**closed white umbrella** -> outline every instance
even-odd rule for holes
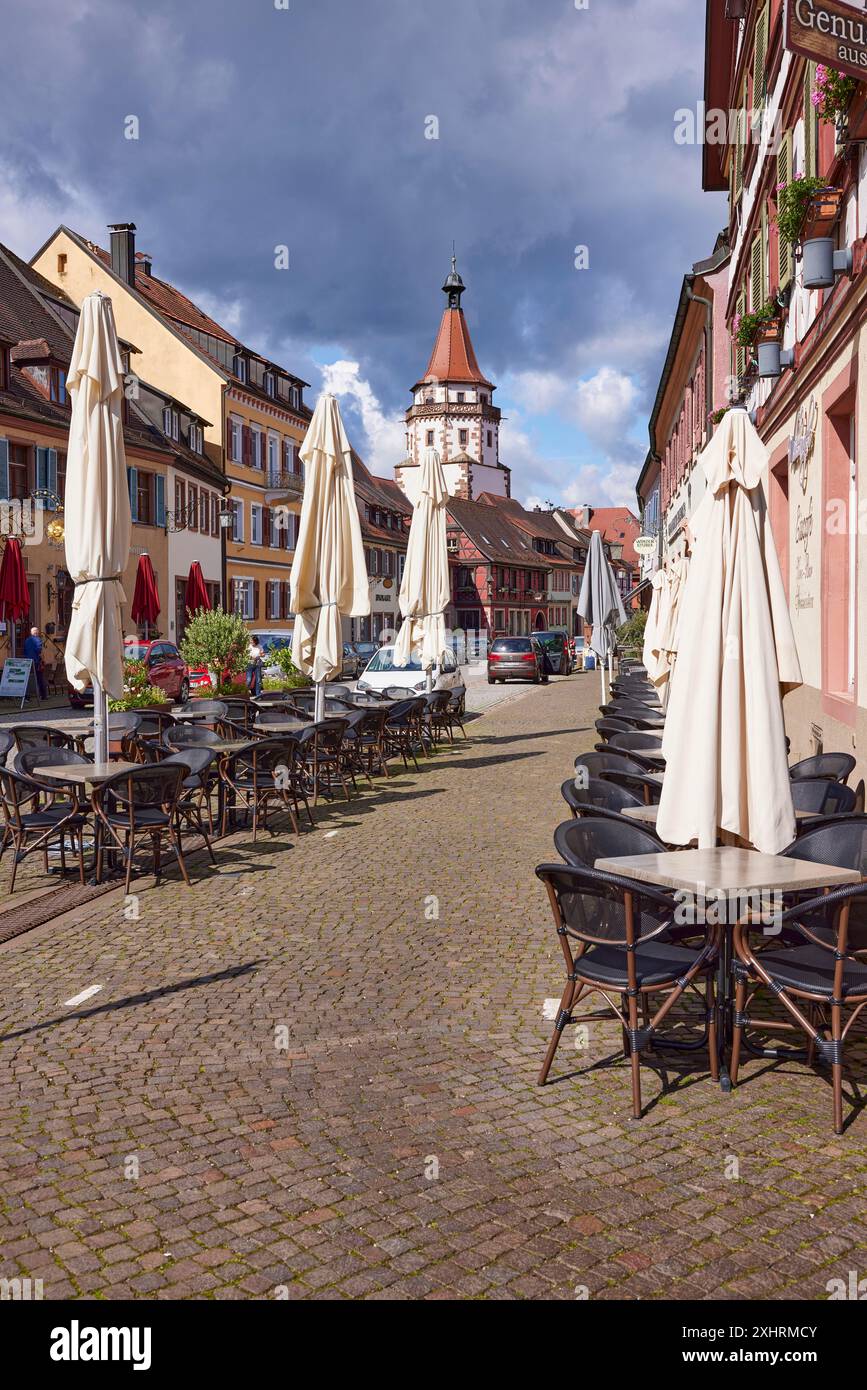
[[[76,587],[65,651],[66,674],[74,688],[81,690],[92,682],[94,692],[94,760],[107,760],[107,694],[119,699],[123,691],[122,575],[129,559],[131,519],[122,425],[123,369],[110,299],[97,291],[83,300],[66,383],[72,403],[66,474],[64,513],[66,567]]]
[[[428,675],[428,688],[432,686],[432,667],[442,660],[446,644],[445,614],[450,598],[450,588],[446,534],[446,509],[448,494],[439,453],[430,447],[423,454],[419,478],[419,494],[414,508],[408,540],[404,572],[399,597],[400,610],[404,620],[395,644],[394,665],[405,668],[415,653]]]
[[[666,631],[671,594],[671,578],[667,568],[660,568],[654,574],[652,580],[652,598],[645,629],[642,659],[650,681],[658,687],[662,684],[667,674],[667,669],[661,659],[661,648],[662,634]]]
[[[701,458],[708,490],[691,524],[694,535],[693,552],[683,597],[663,743],[666,766],[656,831],[666,843],[685,845],[695,838],[700,848],[713,847],[720,829],[767,853],[777,853],[796,838],[785,742],[782,695],[802,680],[783,582],[767,516],[761,480],[768,454],[745,410],[729,410]]]
[[[290,576],[292,610],[296,613],[292,651],[294,664],[317,683],[316,717],[321,719],[324,702],[322,683],[340,674],[342,666],[342,616],[367,616],[370,612],[370,597],[360,523],[354,490],[350,447],[335,396],[324,393],[319,399],[300,452],[306,471],[299,535]]]
[[[614,627],[626,621],[626,614],[612,570],[605,555],[601,533],[593,530],[577,606],[579,615],[592,626],[590,648],[596,653],[601,673],[602,704],[605,704],[605,663],[610,655],[613,659]]]

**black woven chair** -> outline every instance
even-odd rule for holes
[[[0,730],[0,766],[5,765],[6,760],[9,753],[15,745],[14,735],[8,730]]]
[[[545,885],[568,975],[552,1035],[537,1083],[544,1085],[564,1029],[567,1025],[599,1020],[599,1012],[576,1016],[574,1010],[583,997],[600,991],[623,1029],[624,1051],[631,1064],[633,1117],[642,1116],[640,1056],[651,1046],[672,1042],[658,1033],[661,1024],[685,993],[704,981],[701,1014],[705,1032],[698,1046],[707,1048],[711,1075],[716,1080],[718,1076],[713,970],[717,942],[713,930],[698,950],[661,940],[678,907],[675,898],[643,883],[593,870],[558,864],[537,865],[536,874]],[[660,1007],[651,1015],[648,1000],[662,993]],[[611,996],[621,995],[619,1008]]]
[[[178,750],[186,747],[219,745],[223,740],[220,734],[209,728],[199,725],[191,725],[179,724],[163,733],[162,745],[172,750]]]
[[[184,766],[160,763],[122,771],[101,784],[93,794],[92,803],[106,833],[122,852],[126,866],[125,891],[129,893],[136,850],[145,840],[150,840],[155,878],[161,879],[162,843],[166,839],[175,853],[184,882],[189,887],[190,881],[182,851],[179,823],[178,804],[183,795]],[[97,877],[101,878],[104,847],[101,842],[97,859]]]
[[[607,769],[600,773],[601,780],[610,782],[638,798],[646,805],[653,805],[658,804],[661,796],[662,786],[660,782],[643,770],[636,772],[625,772],[615,769]]]
[[[565,821],[556,827],[554,834],[555,847],[565,862],[581,868],[593,869],[597,860],[645,854],[666,852],[665,844],[649,828],[624,819],[618,822],[606,817],[587,816]]]
[[[843,753],[824,753],[806,758],[793,765],[789,769],[790,778],[794,781],[819,778],[833,780],[845,784],[856,765],[856,760],[852,755]]]
[[[226,706],[227,718],[235,731],[239,728],[250,729],[257,715],[258,709],[257,705],[250,700],[227,698],[221,702]]]
[[[295,834],[300,833],[299,821],[300,805],[304,805],[310,825],[314,825],[307,795],[307,783],[301,738],[285,735],[278,738],[255,741],[224,759],[222,773],[227,785],[234,793],[238,804],[252,815],[253,839],[255,843],[260,823],[268,829],[268,811],[276,804],[287,811]],[[224,799],[222,833],[226,833],[229,804]]]
[[[221,700],[205,699],[194,699],[179,707],[176,716],[181,723],[188,716],[197,715],[201,724],[215,726],[228,716],[228,708],[226,702]]]
[[[172,753],[161,760],[161,766],[181,765],[187,772],[182,784],[182,792],[177,804],[179,818],[202,836],[212,862],[217,864],[212,845],[202,819],[203,809],[207,815],[211,836],[213,832],[212,795],[217,781],[217,754],[206,746],[194,746]]]
[[[416,698],[417,692],[408,687],[396,686],[388,686],[382,693],[388,700],[400,701],[412,698]]]
[[[364,717],[355,724],[356,751],[359,764],[370,782],[374,771],[382,772],[388,777],[390,773],[388,767],[386,725],[389,715],[389,709],[368,709],[357,711]]]
[[[69,734],[56,728],[34,724],[13,726],[8,732],[13,736],[15,748],[18,752],[49,747],[75,750],[80,736]]]
[[[450,690],[427,692],[423,697],[425,703],[421,714],[422,730],[424,735],[432,747],[436,749],[438,736],[449,737],[450,722],[448,716],[448,711],[451,699]]]
[[[305,761],[307,776],[313,790],[314,804],[317,804],[320,790],[330,799],[334,797],[333,784],[340,781],[346,801],[350,799],[349,785],[346,778],[345,759],[343,741],[348,719],[344,718],[327,718],[301,730],[297,736],[299,746]]]
[[[451,688],[450,695],[450,703],[448,709],[452,741],[454,737],[453,731],[455,723],[459,727],[464,738],[468,737],[462,721],[465,714],[466,690],[465,684]]]
[[[645,804],[643,799],[605,780],[590,777],[582,786],[577,778],[567,779],[561,786],[561,794],[575,817],[586,815],[616,816],[618,820],[625,820],[632,823],[620,814],[626,807],[641,807]]]
[[[12,848],[12,872],[9,887],[10,895],[14,890],[18,865],[32,853],[41,850],[47,868],[47,851],[53,840],[59,843],[62,872],[66,870],[66,840],[67,834],[78,856],[79,882],[85,883],[83,834],[90,808],[83,800],[77,784],[68,784],[39,776],[39,766],[89,763],[88,759],[72,749],[43,748],[24,750],[16,756],[16,769],[0,767],[0,788],[4,826],[1,854],[9,844]]]
[[[748,924],[738,924],[733,931],[735,992],[734,1035],[731,1065],[732,1082],[737,1082],[742,1047],[757,1055],[786,1056],[793,1050],[759,1049],[746,1042],[747,1028],[773,1032],[803,1031],[807,1038],[807,1064],[817,1061],[832,1068],[834,1133],[843,1133],[843,1072],[845,1043],[860,1006],[867,1000],[867,881],[821,893],[787,895],[775,937],[752,937]],[[854,815],[806,830],[783,854],[811,863],[837,865],[867,876],[867,816]],[[793,1022],[756,1019],[751,1011],[756,993],[768,987]],[[845,1010],[853,1011],[844,1024]]]
[[[796,810],[812,812],[818,816],[843,814],[855,811],[857,798],[855,791],[843,783],[819,778],[793,780],[791,784],[793,806]]]
[[[610,742],[613,736],[617,734],[626,733],[630,732],[631,727],[626,721],[609,718],[603,718],[595,721],[595,727],[598,733],[602,735],[606,742]]]
[[[419,724],[421,712],[425,706],[424,699],[413,698],[396,702],[392,707],[385,724],[386,754],[396,754],[402,757],[405,767],[408,767],[408,758],[412,759],[415,769],[419,770],[415,750],[421,743]]]
[[[610,769],[625,772],[645,773],[645,769],[640,763],[636,762],[626,754],[615,750],[611,750],[603,752],[593,751],[580,754],[575,758],[574,766],[577,775],[579,768],[584,767],[587,776],[597,777],[601,776],[602,772]]]

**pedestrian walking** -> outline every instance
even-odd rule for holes
[[[264,652],[259,642],[258,636],[252,635],[248,651],[248,662],[246,670],[246,683],[251,696],[258,697],[262,690],[262,671]]]
[[[44,700],[47,694],[43,666],[43,643],[39,627],[35,626],[30,629],[30,633],[23,645],[23,657],[32,661],[39,698]]]

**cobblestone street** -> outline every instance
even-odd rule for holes
[[[750,1062],[731,1097],[713,1087],[701,1062],[684,1071],[643,1069],[646,1118],[632,1122],[628,1071],[614,1025],[593,1025],[588,1052],[576,1052],[567,1034],[546,1088],[534,1084],[551,1027],[542,1010],[562,990],[562,959],[535,864],[554,857],[552,830],[567,814],[558,790],[577,752],[593,746],[598,680],[579,674],[508,700],[468,725],[469,740],[345,804],[320,809],[316,831],[223,841],[214,871],[198,856],[191,892],[174,877],[156,889],[141,881],[137,921],[118,891],[0,946],[0,1275],[42,1278],[45,1297],[388,1298],[824,1298],[827,1281],[866,1267],[867,1114],[834,1139],[829,1085],[802,1066]]]

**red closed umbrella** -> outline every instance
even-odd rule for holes
[[[156,622],[161,610],[156,579],[149,555],[145,553],[140,556],[138,563],[131,612],[133,622],[147,626]]]
[[[13,654],[15,649],[14,624],[27,617],[30,607],[30,602],[25,570],[19,541],[13,537],[7,540],[0,563],[0,618],[13,624],[11,635],[11,646]]]
[[[195,561],[191,564],[186,586],[185,605],[188,613],[193,614],[200,609],[210,610],[212,606],[207,591],[199,562]]]

